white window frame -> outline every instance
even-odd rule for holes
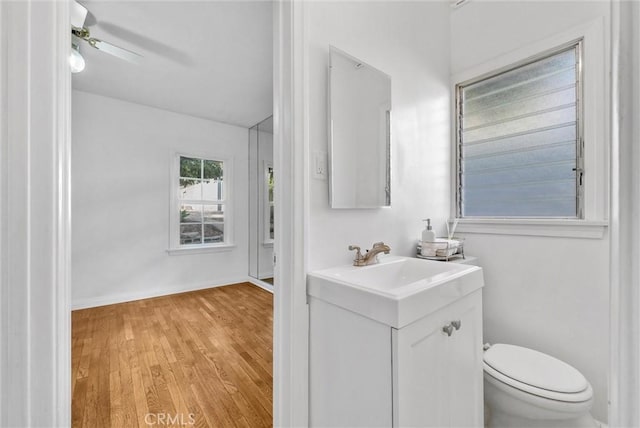
[[[562,33],[508,53],[459,73],[452,75],[451,84],[451,99],[455,101],[457,85],[525,61],[582,38],[582,61],[583,125],[584,155],[583,198],[583,218],[460,218],[457,231],[461,233],[476,233],[586,238],[602,239],[608,223],[609,147],[608,143],[610,102],[609,91],[609,75],[610,69],[609,52],[603,19],[598,19],[568,30]],[[457,127],[456,120],[452,120],[451,169],[451,181],[452,185],[450,213],[452,218],[457,218]],[[456,119],[456,104],[452,102],[451,118]]]
[[[235,247],[234,241],[233,206],[233,185],[234,181],[233,176],[233,158],[229,158],[209,153],[187,153],[181,152],[172,154],[171,170],[170,171],[171,182],[169,218],[169,249],[166,251],[171,255],[194,254],[211,252],[230,251]],[[182,245],[180,242],[180,223],[179,218],[180,212],[179,208],[180,200],[179,196],[180,188],[180,158],[183,157],[204,160],[209,160],[223,163],[224,199],[219,202],[225,206],[224,215],[224,241],[219,243],[188,244]]]
[[[463,216],[462,151],[462,92],[468,87],[494,78],[498,76],[547,59],[572,50],[576,53],[577,64],[576,97],[575,109],[576,115],[576,142],[575,146],[576,156],[573,170],[576,171],[576,179],[574,184],[576,189],[576,207],[574,216],[538,216],[534,215],[524,216],[506,216],[502,218],[531,219],[584,219],[584,197],[583,193],[584,189],[582,174],[584,170],[583,147],[584,143],[583,134],[583,98],[582,83],[583,79],[582,66],[582,39],[578,39],[546,51],[517,63],[509,65],[501,69],[495,70],[485,75],[479,76],[470,80],[456,84],[456,131],[455,135],[456,141],[456,217],[468,219],[480,219],[493,218],[497,216]]]

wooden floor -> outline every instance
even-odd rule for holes
[[[273,295],[248,283],[244,283],[199,291],[75,311],[72,315],[72,421],[73,427],[105,428],[110,427],[184,426],[209,427],[259,427],[272,425],[272,341]]]

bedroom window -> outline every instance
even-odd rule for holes
[[[582,41],[576,41],[505,68],[456,85],[457,216],[463,218],[561,218],[584,219],[583,207],[584,153],[582,133],[583,118],[582,99]]]
[[[226,166],[225,161],[183,156],[179,156],[179,169],[177,198],[174,202],[177,208],[175,212],[178,227],[174,228],[176,247],[209,246],[218,246],[228,242],[227,233],[229,220],[226,215],[228,184]]]

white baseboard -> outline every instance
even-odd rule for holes
[[[101,296],[72,300],[72,310],[84,309],[108,305],[164,296],[174,294],[211,288],[245,282],[253,282],[247,277],[240,277],[238,278],[233,278],[217,281],[209,281],[205,283],[201,283],[188,285],[178,285],[160,288],[155,288],[151,287],[147,290],[105,296]]]
[[[248,277],[247,282],[249,282],[256,286],[265,290],[273,294],[274,292],[274,287],[273,285],[261,280],[252,277]]]

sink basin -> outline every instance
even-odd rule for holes
[[[435,311],[484,286],[482,269],[476,266],[425,260],[416,258],[386,256],[378,264],[362,267],[347,265],[311,272],[307,279],[307,291],[310,296],[346,309],[395,328],[401,328]]]

